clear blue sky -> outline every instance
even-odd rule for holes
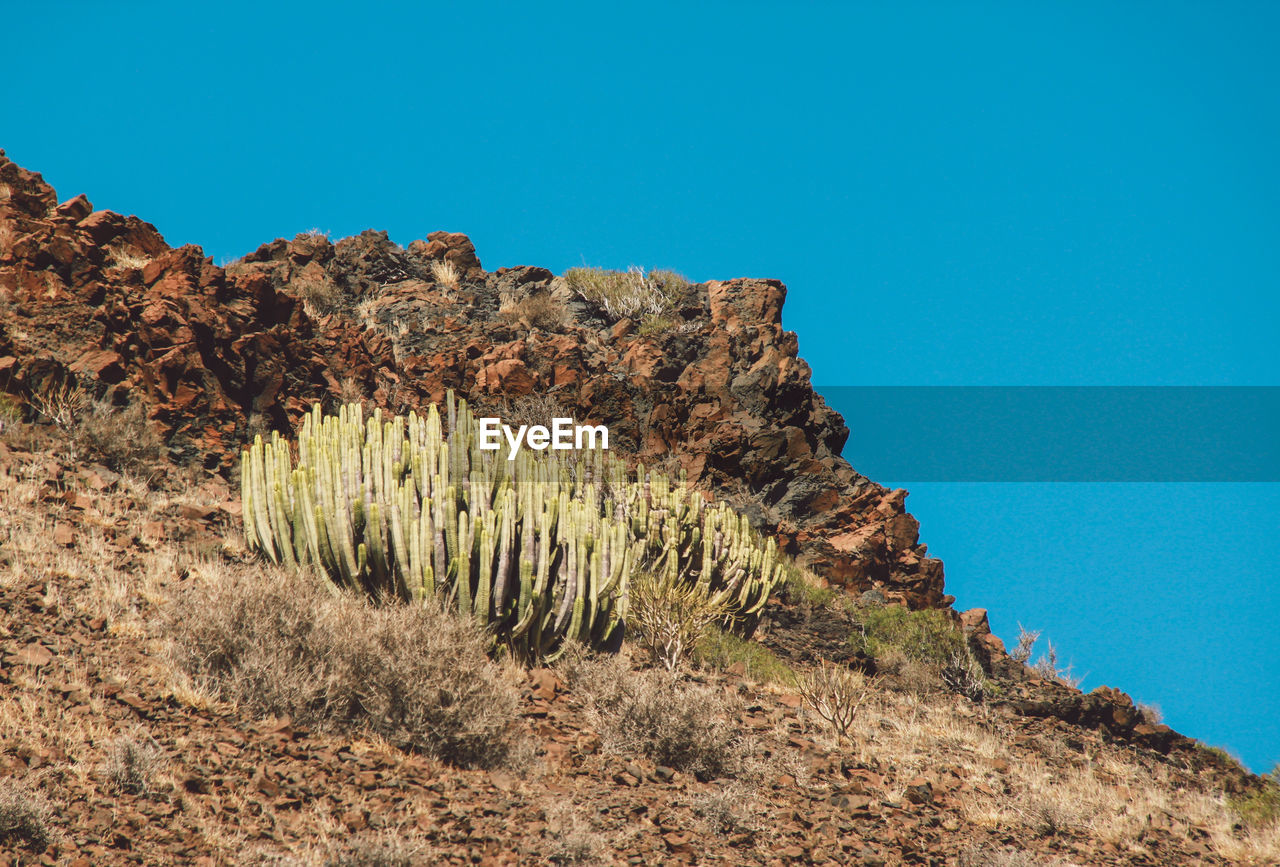
[[[485,265],[663,265],[697,278],[780,277],[791,287],[785,317],[821,385],[1280,385],[1280,108],[1276,53],[1280,8],[1271,3],[733,4],[327,4],[66,4],[13,4],[6,10],[0,145],[60,190],[153,221],[171,243],[197,242],[219,262],[313,226],[341,236],[374,226],[404,244],[439,228],[470,233]],[[961,606],[990,607],[997,633],[1011,640],[1018,621],[1043,630],[1094,684],[1108,682],[1160,706],[1175,727],[1233,750],[1257,771],[1280,760],[1276,534],[1280,497],[1274,485],[914,485],[910,502]]]

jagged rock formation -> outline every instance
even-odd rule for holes
[[[270,242],[225,270],[193,246],[171,249],[150,223],[93,208],[83,195],[59,205],[54,190],[37,174],[20,168],[0,153],[0,375],[3,389],[20,396],[73,374],[116,403],[142,400],[175,458],[227,473],[251,434],[273,428],[289,432],[310,403],[362,396],[395,412],[418,408],[452,388],[485,406],[504,398],[544,392],[581,420],[609,424],[616,444],[647,462],[676,460],[693,482],[735,502],[810,570],[855,592],[873,588],[915,607],[945,607],[942,565],[918,543],[918,524],[904,508],[905,492],[888,490],[857,474],[839,454],[849,430],[813,389],[794,334],[781,328],[785,286],[776,280],[713,281],[695,286],[666,329],[643,329],[630,320],[612,321],[544,268],[522,267],[485,272],[467,236],[436,232],[404,249],[372,231],[335,243],[314,234]],[[518,299],[546,296],[558,315],[520,317]],[[456,288],[441,282],[432,263],[449,263],[458,276]]]

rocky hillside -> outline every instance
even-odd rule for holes
[[[1166,726],[1117,689],[1081,693],[1050,668],[1029,669],[990,634],[984,611],[951,612],[939,560],[929,558],[900,492],[859,476],[838,454],[849,431],[813,390],[794,335],[780,326],[785,287],[775,280],[716,281],[684,287],[664,315],[621,316],[541,267],[484,270],[467,237],[440,232],[401,248],[376,231],[335,242],[317,234],[270,242],[224,269],[194,247],[170,248],[151,224],[93,208],[83,195],[59,203],[53,188],[0,154],[0,732],[0,864],[843,863],[948,865],[1278,863],[1280,826],[1268,823],[1277,789]],[[773,600],[754,639],[700,645],[694,668],[664,680],[629,642],[617,658],[524,671],[438,644],[441,623],[328,596],[253,559],[240,541],[235,478],[240,447],[257,432],[291,431],[309,406],[356,400],[400,412],[441,400],[447,388],[505,416],[563,414],[610,426],[615,448],[632,460],[679,470],[778,538],[810,576]],[[858,713],[840,731],[812,700],[814,672],[844,671]],[[427,684],[414,700],[461,720],[465,754],[438,747],[439,725],[406,718],[401,694]],[[435,653],[370,652],[370,635],[386,648],[435,647]],[[249,661],[217,668],[249,646]]]
[[[171,249],[150,223],[94,208],[82,194],[62,203],[39,175],[21,168],[0,154],[0,388],[18,396],[74,376],[117,405],[141,401],[175,460],[229,472],[247,438],[268,428],[289,432],[312,403],[361,397],[398,412],[440,400],[448,387],[480,404],[525,395],[548,395],[580,420],[608,424],[618,446],[647,462],[678,461],[693,482],[735,502],[803,564],[829,581],[859,592],[875,588],[914,607],[943,607],[943,569],[918,542],[918,524],[904,508],[905,492],[887,490],[856,473],[840,455],[849,429],[813,389],[794,334],[781,328],[785,287],[776,280],[713,281],[693,287],[665,330],[643,329],[631,319],[616,320],[579,297],[545,268],[522,267],[486,272],[465,235],[437,232],[403,249],[372,230],[334,243],[319,234],[271,242],[224,270],[194,246]],[[435,263],[454,265],[456,283],[442,286]]]

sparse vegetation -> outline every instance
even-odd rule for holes
[[[117,740],[109,755],[106,771],[107,778],[114,790],[132,794],[145,794],[151,791],[156,774],[163,764],[163,751],[152,737],[147,735],[140,737],[123,737]]]
[[[944,611],[930,609],[913,611],[898,605],[861,607],[857,613],[860,628],[855,631],[852,638],[855,649],[880,660],[888,657],[891,650],[897,650],[911,660],[925,663],[939,670],[948,664],[955,654],[965,652],[964,636],[953,625]]]
[[[34,851],[42,851],[52,842],[53,836],[49,825],[51,811],[44,798],[13,779],[0,779],[0,844],[14,844],[23,845]]]
[[[672,271],[654,270],[647,274],[642,268],[633,266],[626,271],[609,270],[590,267],[571,268],[563,275],[570,288],[587,301],[597,306],[611,319],[655,317],[650,327],[655,329],[662,321],[669,325],[675,322],[665,316],[680,304],[691,286],[686,279]]]
[[[961,631],[953,624],[945,611],[931,609],[913,611],[899,605],[873,606],[853,608],[858,625],[851,638],[854,649],[875,659],[878,670],[894,675],[897,682],[912,690],[926,692],[941,685],[979,702],[994,688]]]
[[[857,713],[876,685],[875,680],[868,678],[861,670],[853,670],[824,661],[810,671],[800,676],[797,681],[797,687],[807,706],[821,718],[832,726],[841,742],[849,738]]]
[[[305,310],[313,319],[340,312],[344,305],[344,293],[335,283],[328,279],[314,278],[304,278],[293,281],[292,287],[301,299]]]
[[[592,826],[590,820],[578,810],[567,804],[557,804],[545,810],[548,823],[547,833],[550,844],[547,859],[550,863],[564,867],[581,867],[601,863],[605,840]]]
[[[1019,634],[1016,646],[1010,655],[1013,660],[1030,667],[1032,671],[1046,680],[1053,681],[1072,688],[1078,688],[1082,678],[1074,676],[1071,665],[1059,667],[1057,650],[1052,642],[1047,642],[1046,652],[1033,663],[1030,662],[1036,645],[1041,635],[1039,630],[1028,630],[1019,623]]]
[[[642,643],[654,659],[671,672],[689,659],[698,643],[732,612],[727,602],[715,599],[705,585],[686,582],[669,570],[660,573],[642,572],[632,576],[628,617],[628,623],[638,634]]]
[[[430,271],[433,279],[449,301],[456,300],[456,293],[461,289],[461,277],[456,265],[451,261],[438,259],[432,261],[430,265]]]
[[[1229,803],[1231,809],[1239,818],[1242,824],[1249,828],[1261,830],[1273,829],[1280,830],[1280,763],[1270,773],[1264,776],[1256,787],[1247,793],[1233,797]]]
[[[48,380],[30,395],[30,403],[37,412],[69,435],[73,432],[75,425],[91,402],[91,397],[84,387],[78,384],[74,378]]]
[[[175,663],[196,681],[206,683],[224,697],[258,714],[287,714],[300,723],[328,730],[367,730],[463,766],[499,766],[517,755],[516,714],[517,692],[501,669],[486,658],[487,643],[475,627],[429,604],[375,606],[351,596],[326,589],[319,579],[303,580],[278,572],[265,576],[250,569],[231,570],[207,566],[197,584],[179,598],[169,619]]]
[[[733,775],[742,769],[747,748],[737,729],[738,708],[718,690],[685,680],[673,673],[654,669],[633,671],[618,657],[584,658],[579,655],[560,669],[571,687],[586,700],[590,717],[595,721],[605,749],[625,756],[642,755],[658,764],[695,774],[700,780]]]
[[[821,608],[829,606],[841,598],[839,591],[828,586],[821,586],[818,579],[792,563],[787,562],[784,566],[784,582],[781,588],[781,597],[793,603],[814,608]]]
[[[502,315],[509,321],[520,324],[527,328],[537,328],[550,331],[563,327],[568,320],[568,310],[562,302],[547,293],[529,294],[501,310]]]
[[[144,405],[137,401],[120,408],[106,401],[98,400],[91,403],[85,412],[80,415],[72,433],[84,455],[118,472],[134,472],[164,455],[163,442],[152,425]]]
[[[741,664],[745,676],[762,683],[771,683],[789,687],[795,684],[796,673],[759,641],[744,638],[714,627],[703,635],[695,647],[694,658],[700,665],[713,670],[724,671],[737,664]]]

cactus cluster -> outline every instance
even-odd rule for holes
[[[296,450],[275,432],[267,442],[259,436],[243,453],[241,477],[245,534],[250,547],[275,562],[297,567],[314,563],[338,586],[360,589],[376,598],[398,597],[409,602],[433,595],[487,627],[498,643],[526,662],[554,658],[569,638],[600,648],[618,641],[626,618],[629,577],[640,568],[694,584],[731,612],[731,624],[741,632],[752,629],[772,588],[781,580],[781,565],[773,539],[762,540],[745,519],[723,504],[707,504],[698,492],[640,465],[632,474],[622,461],[606,453],[518,452],[510,461],[505,445],[497,451],[479,449],[475,415],[449,392],[444,420],[434,404],[424,416],[386,417],[378,410],[366,418],[360,405],[347,405],[332,417],[315,407],[301,425]]]

